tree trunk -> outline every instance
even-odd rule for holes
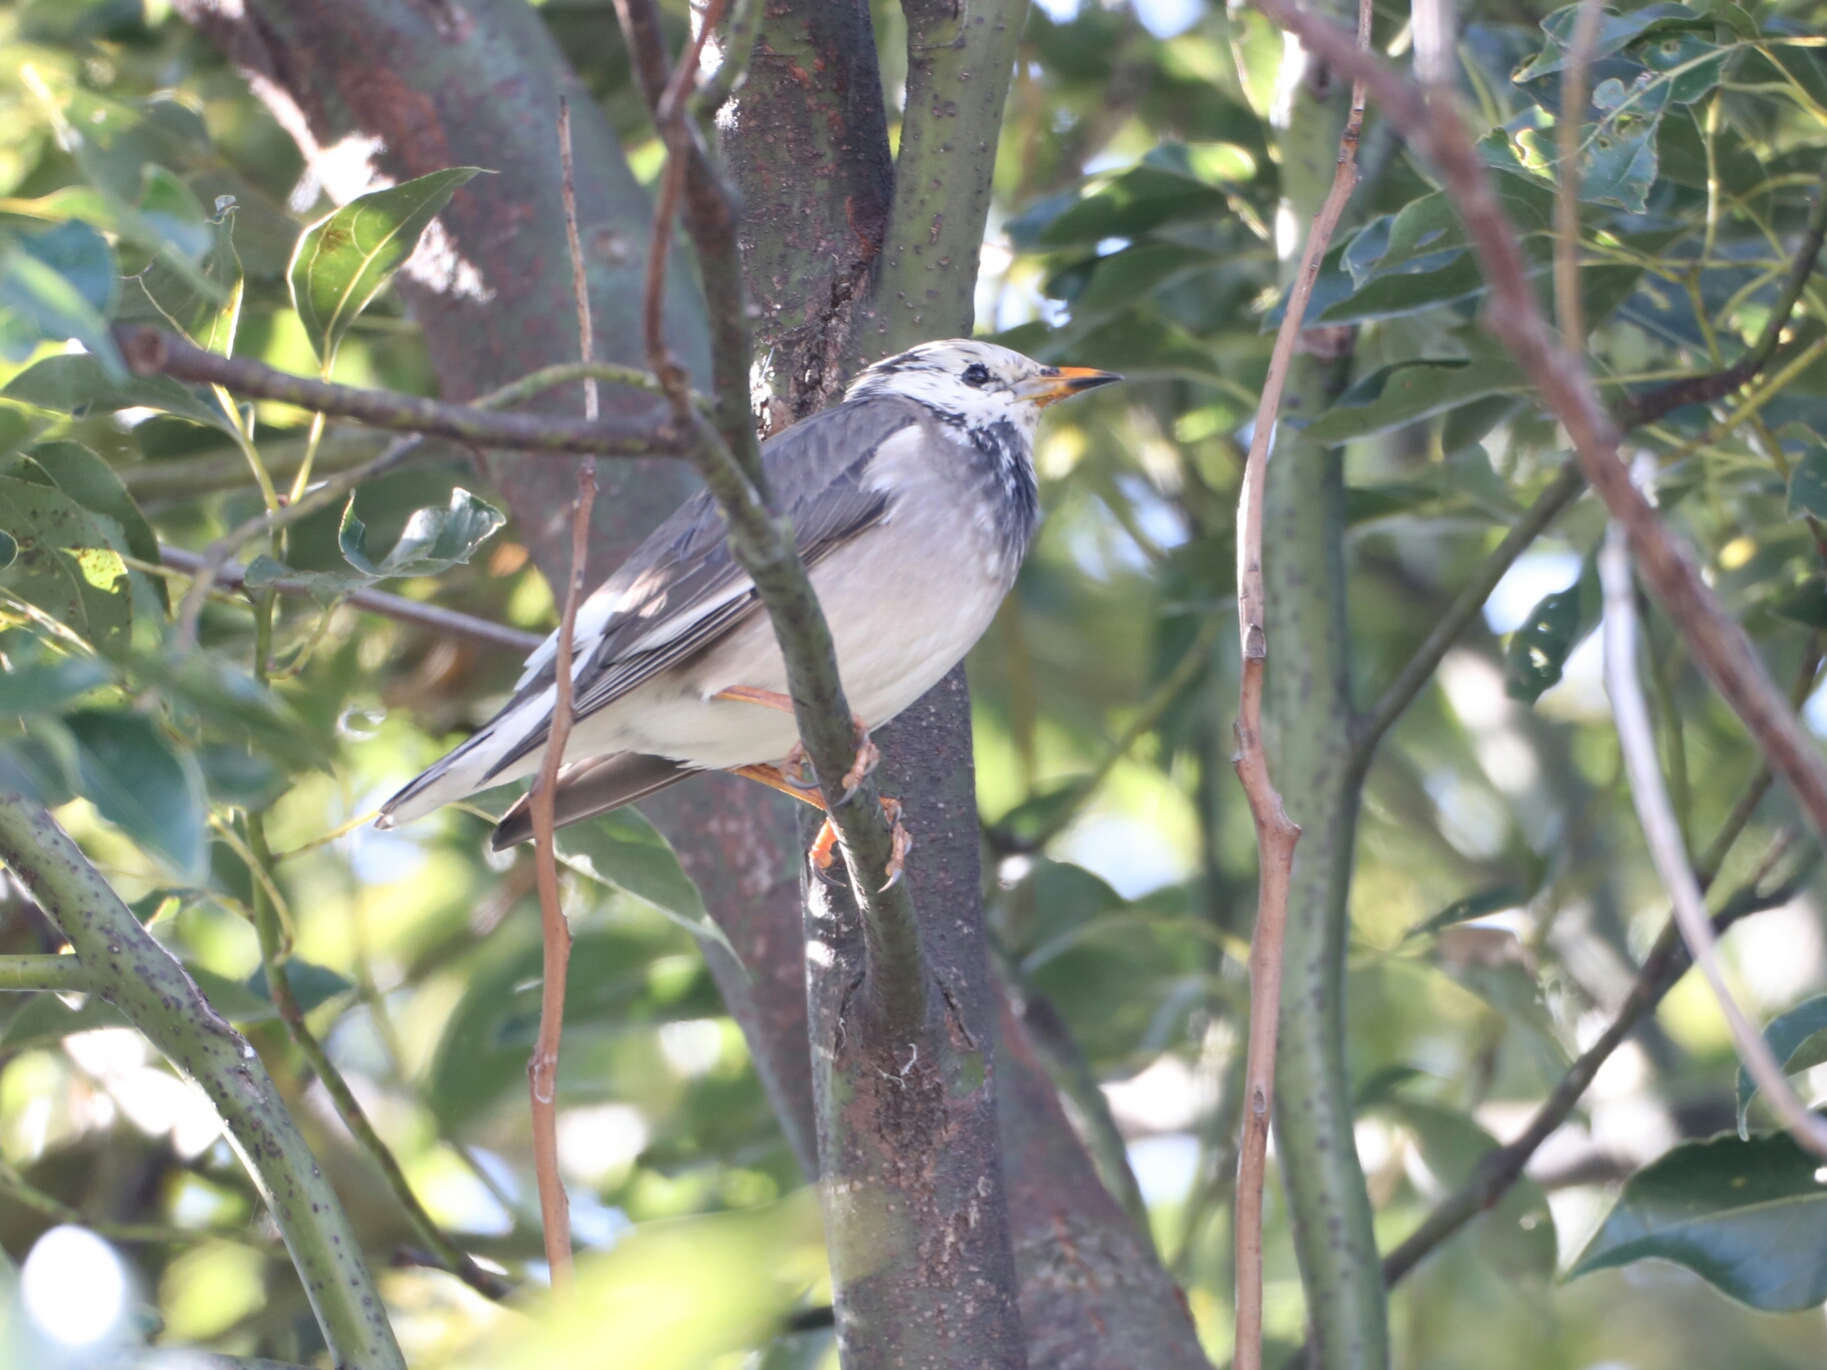
[[[501,173],[472,181],[442,217],[457,254],[485,286],[399,279],[447,396],[468,396],[577,353],[555,154],[556,93],[571,91],[580,201],[600,358],[641,364],[637,305],[650,210],[609,129],[530,9],[517,0],[347,0],[249,0],[245,7],[179,0],[179,7],[242,67],[308,156],[353,133],[379,139],[378,168],[398,180],[442,165],[479,164]],[[919,271],[921,308],[857,317],[887,217],[887,134],[864,4],[773,0],[753,73],[728,121],[728,162],[748,198],[744,235],[751,298],[764,304],[756,335],[775,351],[778,392],[795,418],[835,396],[851,359],[970,329],[970,304],[1002,99],[1025,5],[977,6],[909,16],[925,52],[967,36],[909,79],[933,115],[923,157],[959,163],[950,180],[961,209],[919,201],[924,239],[902,254],[902,271]],[[999,1128],[1009,1155],[1009,1217],[1031,1364],[1087,1370],[1141,1366],[1186,1370],[1206,1364],[1178,1290],[1097,1179],[1021,1032],[976,968],[963,975],[965,1022],[974,1041],[995,1042],[1000,1011],[1005,1035],[985,1074],[1003,1086]],[[641,805],[669,837],[746,967],[746,976],[712,947],[706,953],[801,1165],[817,1174],[804,948],[797,874],[802,864],[790,803],[749,782],[705,775]],[[923,923],[979,942],[955,961],[981,967],[981,909],[968,705],[960,670],[881,736],[885,790],[911,803],[920,844],[913,859]],[[684,497],[694,483],[681,462],[603,462],[590,563],[599,578]],[[495,455],[482,458],[549,579],[567,572],[562,526],[573,487],[569,462]],[[701,377],[708,367],[701,302],[682,273],[669,300],[669,341]],[[960,112],[994,121],[960,144]],[[576,409],[577,396],[558,394],[550,403]]]

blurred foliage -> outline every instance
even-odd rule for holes
[[[255,594],[282,574],[310,576],[319,599],[277,605],[268,672],[253,669],[259,600],[221,592],[204,607],[198,654],[168,659],[172,604],[156,543],[200,548],[269,506],[276,476],[353,452],[360,439],[299,412],[124,374],[105,319],[163,319],[207,346],[301,372],[431,394],[422,344],[385,284],[462,169],[337,208],[223,58],[152,0],[39,0],[0,10],[0,784],[40,795],[270,1064],[381,1269],[414,1235],[276,1021],[251,923],[256,881],[272,881],[308,1018],[437,1220],[531,1291],[540,1279],[523,1077],[537,1012],[538,940],[527,858],[484,856],[485,815],[458,807],[396,833],[360,826],[378,799],[488,714],[514,681],[514,660],[350,609],[340,597],[363,582],[532,629],[553,624],[551,596],[457,454],[435,446],[247,555]],[[1007,972],[1056,1007],[1123,1129],[1164,1250],[1219,1361],[1230,1342],[1226,1189],[1255,844],[1228,766],[1235,674],[1232,523],[1242,452],[1280,307],[1280,188],[1271,121],[1282,39],[1251,11],[1055,0],[1032,13],[1007,114],[978,328],[1045,359],[1121,369],[1131,382],[1055,413],[1037,450],[1048,521],[1015,593],[972,660],[992,929]],[[1590,560],[1603,519],[1582,501],[1521,561],[1385,743],[1365,785],[1352,894],[1349,1044],[1362,1156],[1387,1247],[1522,1121],[1618,1006],[1664,915],[1624,789],[1597,670]],[[829,1332],[783,1328],[827,1299],[814,1208],[700,952],[704,905],[651,825],[625,812],[568,840],[567,902],[575,934],[559,1131],[589,1298],[548,1319],[534,1291],[498,1308],[436,1270],[390,1268],[382,1287],[414,1364],[713,1365],[747,1347],[771,1366],[829,1364]],[[1741,1086],[1751,1134],[1731,1139],[1735,1068],[1721,1022],[1690,977],[1624,1048],[1522,1182],[1399,1288],[1397,1365],[1812,1366],[1827,1352],[1819,1314],[1771,1314],[1821,1301],[1818,1180]],[[1817,5],[1659,5],[1605,18],[1579,167],[1589,360],[1612,398],[1732,362],[1763,329],[1827,166],[1827,59]],[[1367,710],[1566,452],[1517,371],[1476,326],[1482,288],[1459,226],[1424,166],[1371,113],[1361,186],[1311,302],[1308,322],[1356,328],[1349,388],[1311,425],[1346,454],[1354,692]],[[200,1103],[105,1005],[9,994],[0,1007],[0,1244],[18,1262],[62,1212],[109,1236],[137,1223],[191,1230],[195,1239],[125,1240],[138,1335],[308,1362],[324,1349],[257,1195]],[[1636,437],[1658,459],[1661,503],[1785,680],[1827,622],[1827,294],[1813,282],[1788,326],[1767,389],[1671,413]],[[1545,290],[1561,69],[1569,15],[1473,2],[1462,11],[1462,95]],[[1652,615],[1648,661],[1675,801],[1695,852],[1711,844],[1758,764],[1742,733]],[[1813,893],[1735,930],[1728,953],[1795,1071],[1820,1063],[1827,942]],[[658,162],[606,0],[550,0],[539,12],[648,175]],[[1756,879],[1799,820],[1779,792],[1760,802],[1719,877],[1722,892]],[[1269,1330],[1291,1345],[1304,1322],[1283,1207],[1270,1204]],[[55,951],[58,936],[15,886],[0,891],[0,953]],[[906,69],[898,13],[876,6],[888,89]],[[1406,14],[1380,7],[1377,41],[1405,54]],[[277,855],[271,872],[252,868],[250,814]]]

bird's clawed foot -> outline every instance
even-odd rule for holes
[[[853,713],[852,720],[856,738],[856,752],[851,766],[843,778],[844,792],[839,802],[848,802],[879,763],[879,753],[861,716]],[[790,790],[810,795],[817,791],[818,784],[802,742],[796,740],[778,771]],[[716,693],[715,699],[749,703],[788,713],[793,711],[792,699],[783,693],[746,686],[733,686]]]
[[[891,823],[891,857],[885,869],[887,878],[878,892],[886,892],[900,880],[904,872],[906,858],[912,847],[912,838],[902,821],[902,803],[896,799],[884,797],[880,801],[884,813]],[[832,885],[842,885],[831,873],[836,859],[837,833],[828,815],[808,853],[814,870],[821,879]]]

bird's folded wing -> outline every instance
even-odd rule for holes
[[[575,717],[582,718],[617,700],[661,672],[685,662],[733,630],[761,607],[753,583],[729,551],[723,518],[707,491],[698,493],[656,530],[579,614],[573,682]],[[885,441],[911,426],[935,426],[915,402],[884,397],[823,411],[763,444],[763,460],[781,509],[794,527],[801,559],[809,567],[883,518],[890,496],[869,481],[870,466]],[[503,715],[551,689],[556,673],[551,641],[537,651]],[[542,724],[496,761],[491,777],[544,744],[548,729]]]

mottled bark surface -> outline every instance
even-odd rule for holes
[[[770,427],[797,420],[833,402],[847,378],[844,362],[855,313],[864,306],[885,234],[894,178],[871,18],[866,0],[778,0],[763,7],[762,24],[747,82],[721,118],[729,169],[743,196],[742,248],[751,300],[757,307],[755,342],[772,393]]]

